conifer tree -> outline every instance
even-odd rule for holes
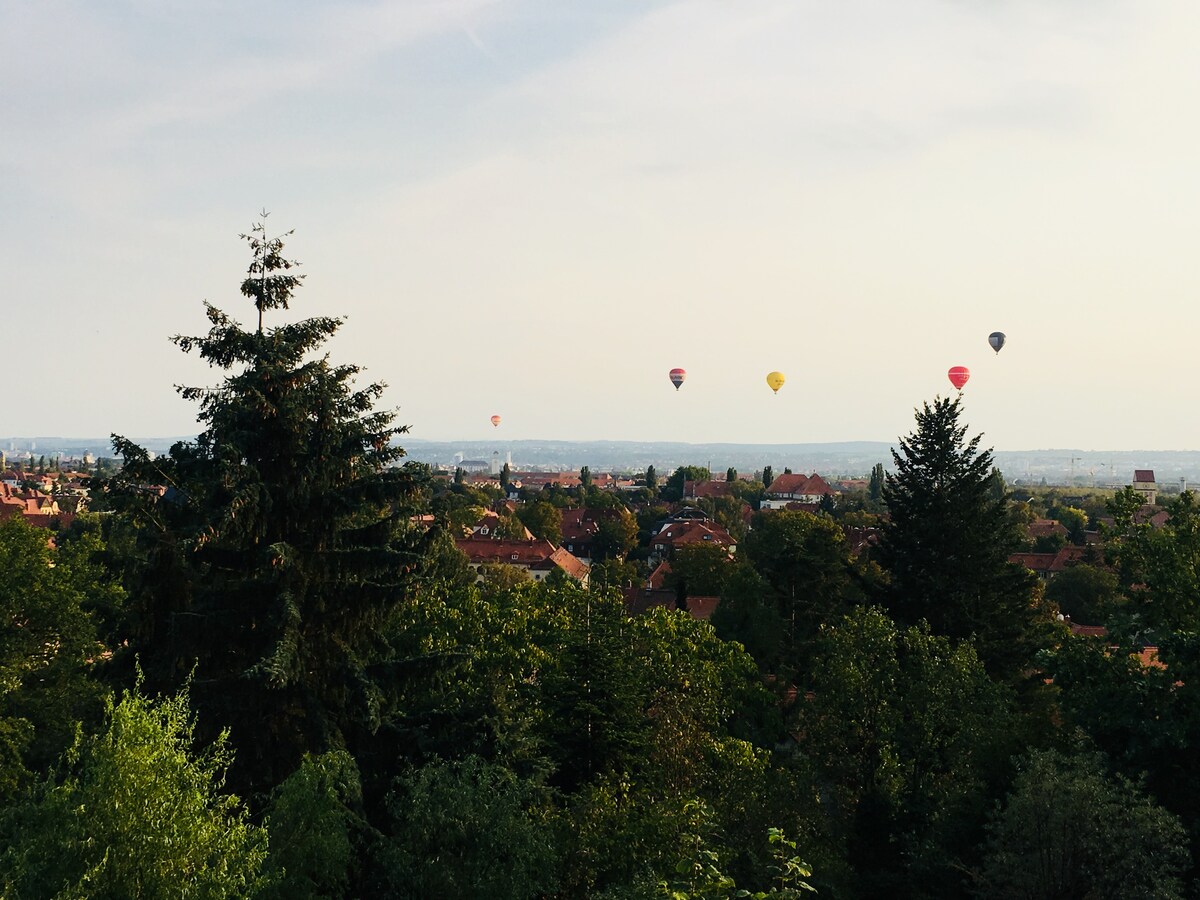
[[[891,577],[882,599],[894,618],[906,626],[926,619],[934,632],[958,639],[974,638],[980,657],[993,675],[1014,676],[1029,662],[1040,643],[1035,575],[1007,560],[1020,541],[1005,500],[992,494],[992,451],[979,449],[981,434],[967,440],[967,426],[960,424],[960,400],[939,398],[916,411],[916,431],[900,441],[899,452],[893,451],[894,473],[885,481],[883,495],[890,515],[881,535],[879,560]]]
[[[127,463],[109,491],[133,527],[133,551],[125,562],[133,584],[123,638],[140,658],[150,686],[167,690],[195,671],[191,692],[203,727],[212,732],[228,725],[239,754],[236,773],[258,789],[277,784],[304,755],[353,744],[376,730],[387,701],[380,665],[390,658],[381,627],[404,593],[421,553],[408,525],[417,485],[410,471],[390,465],[404,455],[394,439],[408,429],[393,425],[393,413],[373,409],[384,385],[353,386],[358,366],[331,364],[320,348],[343,324],[340,318],[319,317],[267,327],[266,313],[288,308],[302,277],[282,254],[283,237],[268,237],[264,218],[246,236],[253,258],[240,291],[253,302],[259,322],[252,331],[209,303],[206,308],[211,327],[206,336],[172,338],[184,352],[196,352],[225,375],[217,387],[179,387],[181,396],[199,402],[200,435],[156,459],[128,440],[114,435],[114,447]]]
[[[884,487],[886,481],[886,477],[883,465],[881,463],[875,465],[872,469],[869,480],[868,487],[868,499],[874,502],[878,502],[882,500]]]

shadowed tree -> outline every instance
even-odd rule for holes
[[[110,485],[109,497],[133,528],[132,548],[125,561],[132,593],[123,629],[130,653],[140,655],[150,687],[167,690],[195,670],[192,695],[205,731],[228,725],[239,752],[234,772],[255,787],[270,787],[294,769],[303,755],[354,744],[375,731],[387,706],[389,649],[379,635],[391,609],[404,598],[409,574],[422,558],[408,523],[418,486],[413,471],[390,465],[404,455],[394,439],[407,428],[394,426],[392,412],[373,410],[384,385],[353,386],[358,367],[332,364],[320,349],[343,322],[323,316],[266,328],[265,313],[287,308],[301,279],[282,255],[283,239],[267,237],[264,219],[246,236],[253,258],[241,291],[254,303],[259,325],[253,332],[208,303],[208,335],[172,339],[184,352],[195,352],[225,375],[216,387],[179,387],[183,397],[199,402],[200,435],[157,460],[130,441],[114,435],[114,447],[127,463]]]
[[[1036,576],[1007,559],[1021,543],[1004,495],[996,496],[990,450],[979,450],[980,435],[966,439],[967,426],[960,424],[960,400],[939,398],[916,411],[916,431],[900,441],[900,452],[892,451],[895,470],[886,480],[883,493],[890,517],[882,530],[878,559],[892,578],[882,597],[890,613],[903,625],[927,620],[934,632],[958,639],[973,639],[990,673],[1014,678],[1028,665],[1044,640],[1036,598]]]

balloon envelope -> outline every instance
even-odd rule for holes
[[[969,380],[970,375],[969,368],[962,366],[956,366],[949,369],[947,374],[950,381],[956,389],[961,390]]]
[[[686,371],[681,368],[674,368],[670,370],[669,375],[670,380],[678,390],[686,378]]]
[[[1005,334],[997,331],[990,334],[988,340],[990,345],[994,351],[998,354],[1005,344],[1006,338]]]
[[[502,420],[501,415],[492,415],[490,418],[491,423],[494,427],[498,427]]]
[[[785,382],[785,377],[781,372],[773,371],[766,376],[766,382],[776,394]]]

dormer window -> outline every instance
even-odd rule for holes
[[[514,553],[510,556],[512,560],[516,560],[520,557],[518,553]]]
[[[486,535],[490,532],[488,526],[483,526],[480,530],[480,534]]]

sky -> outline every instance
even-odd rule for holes
[[[289,314],[345,316],[329,356],[389,385],[382,400],[419,439],[591,439],[769,443],[893,439],[912,430],[914,406],[952,390],[946,369],[969,366],[963,417],[994,448],[1196,449],[1200,208],[1200,5],[1191,0],[844,0],[642,0],[412,0],[408,2],[232,0],[0,0],[0,287],[7,389],[0,407],[0,435],[184,435],[196,432],[195,409],[173,386],[214,383],[218,375],[170,343],[170,335],[204,333],[204,300],[249,323],[254,311],[236,290],[250,258],[240,239],[263,209],[308,277]],[[773,369],[788,379],[776,396],[764,381]],[[675,365],[689,373],[678,393],[667,378]],[[1009,337],[997,356],[986,341],[995,329]]]

